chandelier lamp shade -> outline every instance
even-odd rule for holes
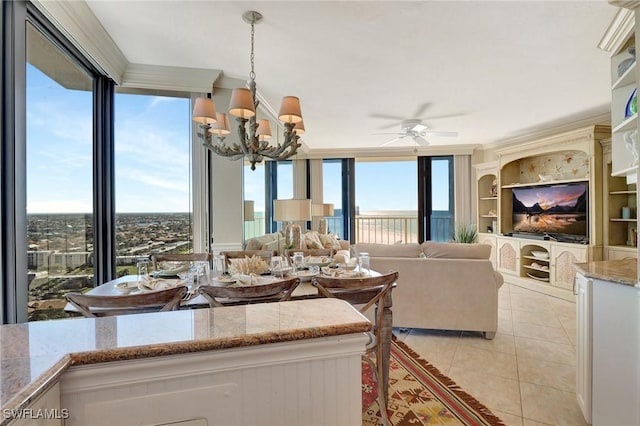
[[[250,58],[251,66],[249,87],[237,88],[232,90],[228,113],[236,118],[239,143],[226,144],[224,139],[230,132],[229,119],[225,113],[218,113],[213,99],[202,97],[197,98],[195,102],[192,117],[193,121],[199,124],[200,128],[198,135],[202,140],[204,146],[218,155],[235,159],[245,158],[251,165],[251,169],[255,171],[255,164],[266,158],[274,160],[284,160],[296,154],[297,150],[301,145],[299,141],[300,135],[305,131],[301,111],[299,98],[292,96],[285,96],[282,101],[278,116],[284,127],[283,142],[272,146],[269,141],[272,135],[269,121],[265,119],[257,119],[256,114],[259,104],[256,94],[256,85],[254,67],[254,42],[255,24],[259,23],[263,18],[259,12],[249,11],[242,15],[244,21],[251,25],[251,53]]]

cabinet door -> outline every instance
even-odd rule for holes
[[[518,275],[519,269],[519,241],[509,238],[497,238],[496,243],[497,244],[496,253],[497,267],[498,271],[515,275]]]
[[[496,237],[494,236],[488,235],[484,235],[480,234],[479,236],[478,234],[478,243],[482,244],[486,244],[491,246],[490,260],[495,270],[496,268],[497,270],[496,257]]]
[[[591,424],[591,399],[592,381],[591,373],[592,363],[591,310],[591,298],[592,292],[591,288],[592,282],[581,274],[576,275],[577,315],[577,326],[576,351],[577,359],[576,382],[576,396],[578,404],[586,421]]]
[[[551,283],[555,286],[569,290],[573,290],[574,281],[577,271],[575,267],[575,263],[580,263],[587,262],[588,258],[588,248],[581,246],[560,246],[554,245],[551,249]]]

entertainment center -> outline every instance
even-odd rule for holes
[[[611,137],[610,126],[593,125],[578,129],[517,144],[496,150],[496,162],[474,165],[476,174],[478,241],[493,245],[495,268],[503,274],[505,281],[568,300],[574,300],[573,289],[576,270],[573,264],[601,259],[603,255],[603,162],[601,142]]]

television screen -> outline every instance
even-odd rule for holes
[[[550,186],[540,186],[521,188],[513,188],[513,228],[514,232],[545,234],[564,234],[583,237],[587,237],[588,187],[587,181],[567,184]]]

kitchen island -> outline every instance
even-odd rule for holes
[[[622,259],[575,264],[578,271],[576,279],[577,297],[577,379],[576,398],[586,420],[595,426],[606,425],[640,425],[640,331],[640,287],[638,287],[638,271],[636,259]]]
[[[61,424],[63,419],[66,425],[191,424],[279,424],[361,424],[361,358],[367,339],[364,333],[372,328],[371,323],[348,303],[335,299],[308,300],[86,319],[73,319],[0,326],[0,403],[3,415],[0,424]],[[19,411],[32,407],[49,409],[59,423],[29,423],[26,418],[39,411]]]

